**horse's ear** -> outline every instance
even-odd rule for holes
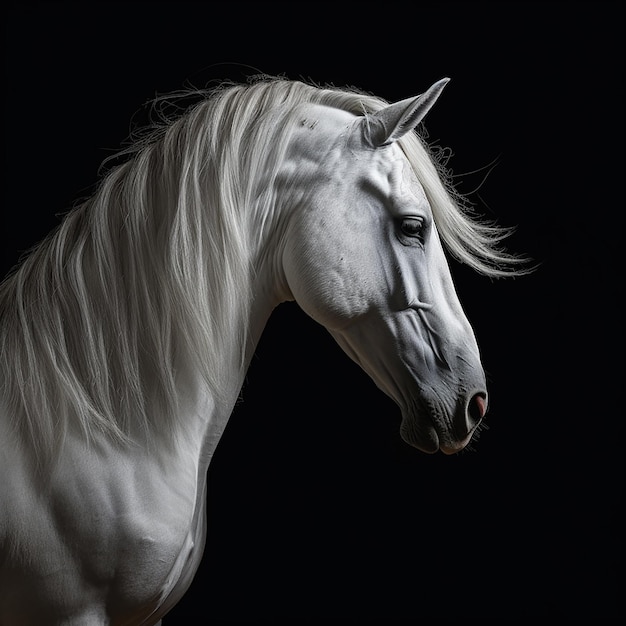
[[[365,141],[371,147],[375,148],[393,143],[405,134],[415,128],[425,116],[436,101],[450,79],[445,77],[435,83],[423,94],[391,104],[365,118],[362,125]]]

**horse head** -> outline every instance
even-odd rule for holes
[[[308,105],[298,120],[284,166],[283,187],[289,187],[290,211],[281,258],[284,277],[291,296],[313,319],[325,326],[344,350],[402,410],[401,435],[405,441],[425,452],[455,453],[468,444],[487,410],[486,382],[474,333],[459,302],[435,221],[430,200],[404,150],[402,138],[415,129],[437,99],[447,82],[444,78],[422,95],[385,106],[374,113],[361,116],[327,106]]]

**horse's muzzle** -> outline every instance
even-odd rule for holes
[[[404,415],[401,427],[401,436],[409,444],[431,455],[440,450],[447,455],[455,454],[467,446],[486,413],[487,407],[487,396],[485,392],[479,391],[469,396],[469,400],[458,405],[454,415],[448,421],[438,417],[423,406],[421,413],[410,415]]]

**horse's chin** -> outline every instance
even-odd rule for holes
[[[418,423],[414,418],[403,417],[400,429],[401,438],[409,445],[416,448],[421,451],[428,454],[434,454],[439,450],[440,446],[439,437],[435,428],[431,425]]]

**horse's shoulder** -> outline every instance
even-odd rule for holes
[[[197,487],[176,481],[177,463],[172,463],[169,476],[144,459],[138,460],[129,449],[102,454],[86,446],[72,445],[47,475],[36,472],[31,465],[3,455],[12,477],[0,489],[0,544],[3,554],[0,564],[0,581],[22,580],[22,584],[13,591],[19,595],[19,588],[28,589],[30,594],[36,586],[37,596],[44,599],[49,611],[54,611],[55,597],[66,605],[79,607],[82,597],[95,597],[102,591],[104,605],[113,602],[120,612],[154,609],[171,592],[196,542],[194,520]],[[77,572],[89,573],[78,577]]]

